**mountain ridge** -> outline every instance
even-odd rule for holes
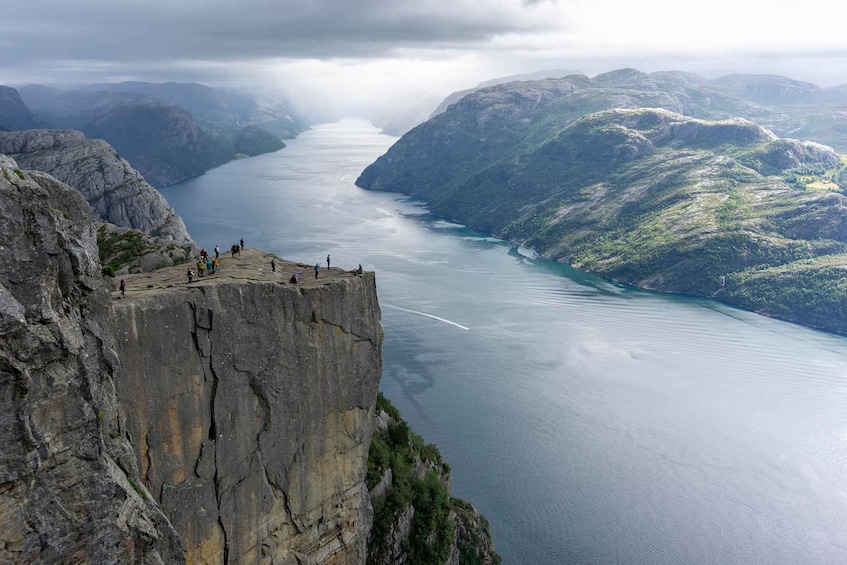
[[[476,168],[454,175],[450,171],[465,153],[439,167],[408,159],[445,144],[457,150],[457,140],[439,124],[464,123],[468,116],[456,116],[476,101],[465,99],[434,119],[432,127],[415,129],[364,171],[356,182],[360,187],[401,192],[426,200],[435,213],[535,249],[549,259],[562,261],[620,282],[651,289],[717,298],[758,312],[847,335],[847,198],[838,192],[794,189],[797,174],[835,175],[847,166],[832,149],[813,142],[780,139],[760,126],[740,118],[718,121],[699,120],[661,109],[611,109],[585,115],[536,144],[526,144],[510,153],[505,152]],[[525,97],[509,107],[475,107],[472,113],[481,129],[488,110],[521,122],[527,111]],[[481,153],[475,141],[467,152]],[[760,291],[770,283],[770,292]]]

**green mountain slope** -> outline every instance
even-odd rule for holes
[[[829,190],[798,190],[788,183],[815,177],[820,182],[843,173],[844,166],[835,152],[819,144],[778,139],[774,134],[746,120],[704,121],[657,109],[615,109],[587,115],[534,144],[525,142],[483,166],[471,156],[434,167],[431,158],[454,147],[466,156],[464,145],[484,145],[482,136],[458,138],[441,127],[415,129],[363,173],[357,183],[367,188],[396,190],[427,199],[435,212],[534,248],[546,256],[640,287],[718,298],[760,312],[847,335],[847,197]],[[517,119],[503,119],[499,130],[524,128],[524,137],[539,133]],[[450,118],[455,106],[439,118]],[[432,134],[425,146],[423,133]],[[452,120],[470,120],[467,114]]]

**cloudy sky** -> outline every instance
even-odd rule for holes
[[[590,75],[629,65],[646,71],[674,69],[689,70],[712,76],[730,72],[774,72],[827,85],[847,83],[847,35],[843,30],[847,8],[836,0],[714,0],[706,2],[681,2],[677,0],[5,0],[0,0],[0,84],[95,82],[129,80],[177,80],[286,90],[354,109],[379,104],[381,100],[445,94],[493,77],[552,68],[580,70]]]

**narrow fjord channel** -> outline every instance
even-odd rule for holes
[[[347,120],[308,130],[279,152],[229,163],[205,175],[162,190],[200,246],[227,248],[239,239],[289,259],[315,264],[331,253],[333,265],[376,271],[385,332],[383,390],[418,434],[437,445],[453,469],[454,494],[472,501],[490,520],[495,544],[506,564],[623,563],[847,563],[847,339],[732,309],[711,301],[663,295],[626,288],[534,256],[531,252],[429,215],[426,207],[401,195],[364,191],[353,184],[359,173],[394,142],[363,121]]]

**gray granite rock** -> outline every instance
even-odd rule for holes
[[[29,131],[0,132],[0,152],[14,157],[22,169],[30,169],[46,172],[81,192],[91,206],[93,217],[124,227],[129,227],[179,243],[192,243],[182,220],[168,204],[164,197],[143,178],[125,159],[121,158],[109,144],[101,140],[88,140],[81,132],[70,130],[27,130]]]
[[[202,286],[144,290],[142,274],[130,281],[135,289],[114,306],[113,327],[122,364],[117,389],[143,480],[183,539],[189,563],[282,563],[363,564],[372,516],[365,483],[373,413],[381,370],[382,333],[373,273],[305,286],[262,280],[231,281],[203,279]],[[224,264],[223,274],[239,267]]]
[[[108,325],[109,291],[101,274],[94,231],[88,206],[80,194],[46,174],[18,170],[13,160],[4,157],[0,161],[0,365],[0,556],[0,563],[68,562],[79,563],[181,563],[183,559],[179,538],[140,481],[115,394],[114,379],[118,363]]]

